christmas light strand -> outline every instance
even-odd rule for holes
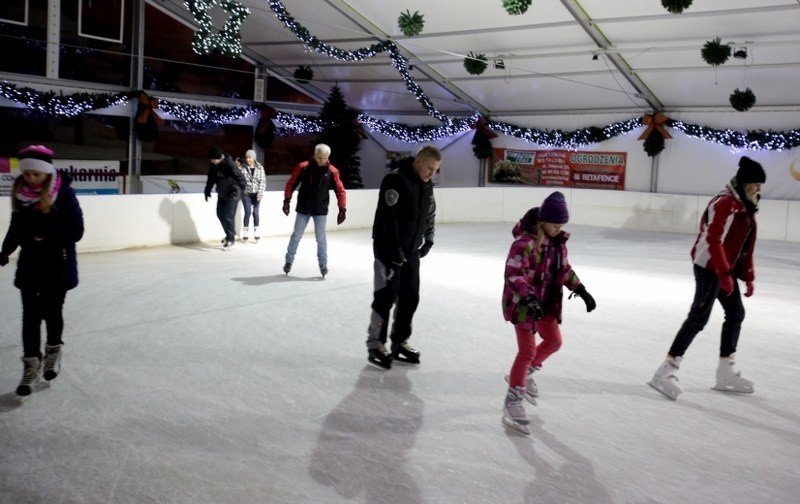
[[[186,123],[188,128],[195,131],[199,131],[224,124],[235,122],[248,116],[258,113],[257,107],[244,106],[240,106],[228,108],[223,107],[206,105],[198,106],[181,103],[172,102],[165,100],[158,100],[158,108],[168,114]]]
[[[667,125],[691,137],[729,146],[736,149],[746,149],[756,151],[784,151],[800,146],[800,130],[791,130],[787,132],[756,130],[749,130],[744,133],[730,129],[718,130],[670,119],[667,121]]]
[[[486,125],[492,130],[549,148],[559,148],[576,149],[604,141],[629,132],[642,126],[641,118],[635,118],[626,121],[622,121],[610,124],[602,128],[590,126],[579,130],[570,131],[554,130],[542,130],[530,128],[524,128],[515,125],[489,120]]]
[[[409,143],[419,143],[433,141],[443,138],[454,136],[470,130],[479,116],[477,114],[469,119],[460,119],[452,121],[450,124],[441,126],[425,126],[427,125],[413,127],[398,123],[390,122],[378,119],[363,114],[359,114],[359,121],[372,131],[375,131],[387,136]]]
[[[115,106],[125,102],[138,94],[133,92],[96,94],[92,93],[77,93],[65,96],[51,91],[43,92],[28,87],[20,88],[6,81],[0,81],[0,95],[7,99],[24,105],[28,108],[47,115],[54,116],[76,117],[88,111]]]

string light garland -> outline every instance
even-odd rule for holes
[[[404,124],[385,121],[368,116],[364,114],[359,114],[359,121],[369,129],[390,137],[409,143],[419,143],[428,142],[461,134],[472,129],[472,126],[479,116],[477,114],[469,118],[452,120],[449,124],[441,126],[429,126],[425,125],[413,127]]]
[[[136,96],[138,92],[110,93],[97,94],[89,93],[77,93],[65,96],[51,91],[43,92],[27,87],[20,88],[13,84],[6,81],[0,81],[0,95],[7,99],[24,105],[28,108],[47,115],[54,116],[76,117],[88,111],[115,106],[125,102]]]
[[[90,111],[119,105],[139,96],[137,91],[112,94],[104,93],[80,93],[65,95],[19,87],[6,81],[0,81],[0,97],[21,104],[34,111],[51,116],[75,117]],[[575,149],[623,135],[643,126],[642,119],[638,118],[613,123],[603,127],[589,127],[574,131],[548,130],[525,128],[507,123],[489,120],[487,126],[497,132],[546,147]],[[748,130],[744,132],[728,129],[720,130],[669,119],[665,125],[690,137],[728,146],[735,149],[746,149],[756,151],[784,151],[800,146],[800,129],[781,131]],[[170,121],[169,125],[179,130],[195,131],[237,121],[260,112],[258,107],[238,107],[228,108],[204,105],[202,106],[159,100],[159,109],[185,123]],[[359,120],[369,129],[409,143],[420,143],[458,135],[471,129],[477,119],[478,114],[465,118],[451,118],[442,126],[412,126],[381,120],[360,113]],[[317,133],[322,130],[319,118],[278,112],[276,118],[284,127],[277,130],[276,135],[307,133]]]
[[[243,22],[250,13],[249,8],[234,0],[186,0],[184,4],[192,14],[200,26],[192,42],[192,49],[198,54],[207,55],[216,49],[228,56],[238,56],[242,51],[240,28]],[[212,20],[207,11],[219,3],[222,9],[230,14],[221,31],[213,33]]]

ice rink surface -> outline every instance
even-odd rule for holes
[[[503,321],[500,306],[504,261],[511,241],[510,224],[439,225],[433,252],[422,261],[422,289],[411,343],[423,353],[419,368],[397,365],[387,373],[366,365],[365,341],[372,294],[372,256],[369,230],[328,232],[330,273],[324,281],[318,275],[313,234],[304,237],[291,275],[281,272],[288,237],[264,238],[259,245],[239,243],[228,253],[213,243],[79,255],[80,285],[66,297],[63,371],[51,388],[41,387],[21,406],[13,393],[21,376],[20,297],[12,284],[15,261],[0,271],[0,496],[2,504],[133,503],[534,503],[538,504],[797,503],[800,495],[800,309],[800,244],[760,240],[756,247],[756,296],[745,300],[746,315],[737,356],[738,368],[756,384],[754,396],[713,391],[722,313],[719,306],[686,355],[679,374],[684,394],[674,403],[646,385],[663,358],[692,301],[693,281],[689,252],[695,235],[638,232],[567,225],[571,263],[599,305],[588,315],[581,300],[564,301],[563,346],[537,375],[541,395],[537,407],[525,405],[533,420],[530,438],[505,430],[500,421],[507,374],[517,349],[512,326]]]

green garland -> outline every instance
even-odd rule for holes
[[[424,24],[424,16],[415,11],[412,15],[408,9],[403,13],[401,13],[398,19],[398,25],[402,33],[406,36],[410,37],[418,35],[422,32]]]
[[[744,92],[737,88],[730,96],[729,100],[732,107],[736,110],[741,112],[746,111],[753,107],[756,102],[756,96],[748,86]]]
[[[301,65],[295,70],[293,75],[296,81],[301,84],[305,84],[311,81],[314,77],[314,73],[312,69],[308,66],[303,66]]]
[[[661,0],[662,6],[668,11],[673,14],[679,14],[692,5],[693,0]]]
[[[655,157],[663,151],[665,147],[665,140],[663,136],[657,132],[652,133],[643,141],[643,148],[646,153],[649,157]]]
[[[488,61],[485,54],[475,54],[470,51],[467,56],[464,60],[463,65],[467,72],[473,75],[479,75],[483,73],[486,69],[488,65]]]
[[[186,0],[185,4],[200,26],[192,42],[192,48],[197,54],[207,55],[216,49],[228,56],[238,56],[242,50],[240,27],[244,20],[250,13],[250,9],[234,0]],[[213,7],[219,2],[221,8],[231,14],[219,33],[212,33],[212,20],[207,11]]]
[[[511,15],[521,15],[525,13],[530,6],[533,0],[503,0],[503,6],[507,12]]]
[[[710,65],[717,66],[724,64],[729,58],[731,54],[731,49],[730,45],[721,43],[721,39],[718,37],[714,39],[706,42],[701,50],[701,55],[704,61]]]

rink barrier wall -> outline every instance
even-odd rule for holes
[[[85,236],[78,245],[79,252],[94,252],[220,240],[223,234],[216,216],[216,199],[205,202],[202,193],[179,194],[107,195],[80,195],[79,199],[85,218]],[[562,188],[570,210],[570,223],[589,226],[664,232],[695,233],[700,216],[710,197],[618,191]],[[554,189],[543,187],[493,187],[489,188],[439,188],[435,190],[438,223],[493,222],[516,222],[531,206],[537,206]],[[800,201],[761,201],[758,217],[760,239],[766,239],[800,242]],[[368,228],[372,226],[378,191],[373,188],[347,191],[347,220],[340,226],[335,225],[336,203],[332,194],[328,231]],[[295,198],[292,203],[292,213],[287,217],[281,212],[283,195],[281,191],[267,191],[261,203],[261,220],[260,233],[262,237],[288,235],[293,231]],[[0,197],[0,227],[4,236],[10,217],[10,197]],[[237,211],[237,224],[241,228],[242,206]],[[306,233],[313,233],[313,225],[309,225]]]

